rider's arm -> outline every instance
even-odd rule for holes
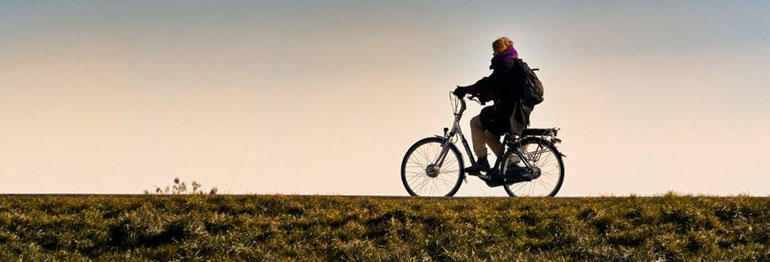
[[[479,80],[475,83],[469,87],[469,93],[475,96],[478,96],[479,94],[483,94],[489,91],[489,77],[483,77],[483,78]]]
[[[468,93],[479,98],[483,102],[490,101],[494,99],[494,90],[495,82],[498,81],[502,74],[500,70],[495,69],[490,76],[484,77],[469,87]]]

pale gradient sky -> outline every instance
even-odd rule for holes
[[[560,149],[565,153],[566,177],[560,196],[658,194],[670,191],[698,194],[770,194],[770,15],[770,1],[753,1],[403,1],[106,1],[0,1],[0,193],[139,193],[156,185],[168,185],[174,177],[231,193],[348,194],[406,195],[399,177],[399,164],[407,148],[418,139],[437,134],[452,122],[447,93],[456,85],[467,85],[489,74],[490,43],[500,35],[512,38],[523,59],[536,68],[546,88],[545,102],[536,108],[531,120],[537,127],[562,127]],[[502,188],[490,188],[471,176],[457,195],[505,195]],[[482,108],[473,104],[463,120],[464,130],[469,133],[468,120]]]

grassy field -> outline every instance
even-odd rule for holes
[[[210,260],[217,261],[522,261],[770,261],[770,199],[747,197],[697,197],[669,195],[658,197],[614,197],[535,199],[515,198],[469,198],[447,199],[382,198],[325,196],[0,196],[0,256],[3,261],[71,260],[130,261]]]

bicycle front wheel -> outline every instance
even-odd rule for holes
[[[561,153],[559,153],[554,144],[547,140],[534,137],[528,137],[521,141],[519,149],[527,159],[537,170],[538,175],[532,180],[503,185],[505,190],[509,196],[550,197],[555,196],[561,188],[564,177],[564,167]],[[513,160],[519,159],[510,151],[505,154],[505,162],[502,166],[504,175],[509,166],[516,164]],[[523,166],[523,164],[518,165]]]
[[[403,159],[401,167],[401,176],[404,187],[411,196],[453,196],[458,190],[461,185],[464,167],[462,157],[455,145],[451,143],[447,144],[449,148],[443,160],[438,158],[442,150],[443,138],[435,137],[431,137],[420,140],[410,147]]]

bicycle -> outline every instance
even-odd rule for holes
[[[555,144],[562,141],[556,137],[559,128],[542,129],[524,129],[520,137],[509,133],[504,134],[501,150],[503,157],[498,157],[492,169],[484,174],[468,174],[478,177],[491,187],[503,186],[509,196],[537,196],[552,197],[556,195],[562,186],[564,175],[563,154],[559,152]],[[411,196],[442,196],[451,197],[458,191],[463,181],[467,182],[463,156],[455,144],[459,137],[472,165],[476,162],[463,134],[459,123],[466,108],[465,97],[457,97],[450,92],[450,102],[453,108],[454,122],[451,129],[445,127],[443,136],[438,135],[420,140],[410,147],[404,157],[401,166],[401,176],[404,187]],[[524,165],[519,167],[518,162]]]

